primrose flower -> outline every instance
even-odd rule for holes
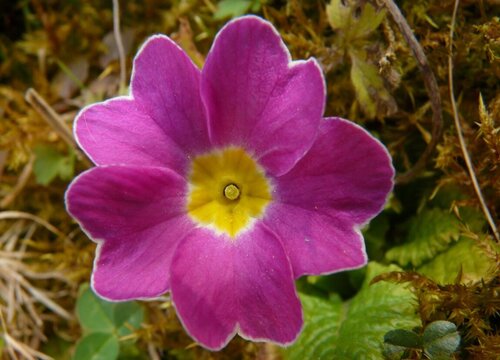
[[[116,98],[86,107],[79,114],[75,123],[75,135],[80,146],[97,166],[78,176],[69,187],[66,197],[68,211],[98,245],[92,278],[92,288],[102,297],[114,301],[154,298],[170,290],[173,303],[187,332],[207,349],[221,349],[236,333],[247,339],[289,344],[297,338],[303,323],[301,306],[293,280],[305,274],[325,274],[364,266],[367,261],[363,239],[359,228],[380,212],[393,185],[394,171],[387,150],[361,127],[341,118],[323,118],[326,93],[322,70],[314,59],[293,61],[278,33],[270,23],[254,16],[245,16],[230,22],[218,33],[201,72],[175,43],[166,36],[156,35],[147,40],[135,58],[129,96]]]

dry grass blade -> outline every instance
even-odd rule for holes
[[[43,330],[48,317],[43,309],[47,309],[65,320],[72,321],[74,316],[53,300],[54,294],[47,289],[41,288],[36,280],[59,280],[67,282],[63,274],[53,270],[46,272],[42,270],[44,261],[40,257],[39,253],[26,251],[26,244],[33,234],[34,229],[39,225],[29,223],[26,227],[26,221],[18,220],[5,231],[0,238],[0,311],[2,318],[3,335],[6,349],[12,359],[17,358],[17,354],[23,359],[52,359],[36,350],[40,343],[47,340]],[[4,313],[6,314],[6,322],[3,318]],[[13,215],[7,212],[1,214]]]
[[[31,220],[41,225],[51,232],[60,237],[64,238],[66,236],[55,227],[49,223],[45,220],[35,215],[29,213],[18,211],[4,211],[0,213],[0,220],[13,219],[26,219]]]
[[[25,344],[18,341],[7,333],[3,335],[7,347],[11,347],[11,348],[19,353],[23,356],[23,359],[32,360],[39,360],[37,359],[46,360],[53,360],[53,358],[31,348]]]
[[[77,145],[69,129],[57,113],[54,111],[37,91],[31,88],[26,91],[25,98],[28,103],[40,114],[45,121],[51,125],[51,126],[64,141],[73,148],[77,149]]]

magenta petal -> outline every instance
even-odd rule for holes
[[[381,211],[392,188],[394,173],[390,157],[383,145],[362,128],[349,121],[337,118],[323,120],[318,137],[310,151],[305,155],[289,173],[274,180],[276,189],[275,200],[268,210],[265,221],[283,240],[296,277],[306,274],[321,274],[359,267],[366,263],[363,239],[358,228]]]
[[[282,238],[293,268],[295,278],[305,275],[315,275],[326,274],[345,270],[358,268],[365,265],[367,260],[363,238],[359,230],[349,220],[333,218],[318,211],[310,210],[294,205],[277,203],[270,206],[265,220],[266,224],[276,232]]]
[[[199,93],[200,71],[180,47],[167,37],[162,35],[157,35],[148,39],[139,52],[134,61],[134,67],[131,84],[131,92],[139,107],[155,121],[158,125],[181,149],[190,154],[196,154],[209,150],[209,145],[207,123],[201,98]]]
[[[296,339],[302,327],[303,322],[301,305],[297,295],[291,266],[281,243],[273,233],[262,224],[256,226],[254,230],[248,233],[237,240],[240,244],[234,266],[238,279],[236,286],[238,292],[240,308],[239,326],[240,330],[240,335],[248,339],[258,341],[272,341],[282,345],[288,345]]]
[[[137,108],[137,104],[131,99],[122,97],[113,99],[87,107],[80,112],[75,123],[75,136],[80,146],[97,165],[108,165],[119,164],[153,166],[161,166],[170,165],[174,168],[179,168],[185,161],[185,154],[159,127],[150,117]]]
[[[302,327],[302,316],[300,302],[296,294],[290,265],[280,242],[271,232],[261,225],[256,225],[254,229],[235,239],[219,236],[208,230],[198,229],[194,231],[180,243],[175,253],[171,268],[172,296],[178,313],[189,334],[207,348],[215,350],[223,348],[236,332],[247,339],[271,341],[283,344],[293,342]]]
[[[266,21],[254,16],[245,16],[237,19],[227,24],[219,33],[208,56],[202,72],[201,89],[202,97],[208,112],[211,141],[218,146],[236,145],[244,147],[255,156],[267,171],[275,175],[286,173],[304,154],[310,147],[315,138],[325,103],[325,86],[322,71],[315,60],[291,62],[289,54],[279,35],[272,25]]]
[[[159,168],[110,166],[92,168],[73,181],[66,194],[66,202],[69,213],[77,220],[88,235],[99,243],[93,273],[93,287],[99,295],[112,300],[123,300],[158,296],[169,289],[169,269],[173,252],[178,242],[192,226],[190,222],[184,214],[184,197],[186,185],[184,180],[170,170]]]
[[[212,232],[200,228],[193,232],[180,242],[174,256],[171,267],[171,294],[179,316],[189,334],[206,347],[212,349],[220,349],[226,345],[236,332],[236,325],[238,317],[238,305],[235,291],[236,275],[233,270],[233,244],[217,237]]]

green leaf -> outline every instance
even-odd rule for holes
[[[459,223],[455,216],[447,211],[437,208],[432,209],[425,209],[417,216],[412,219],[409,225],[409,232],[405,243],[389,250],[386,255],[387,260],[398,262],[401,266],[406,266],[410,264],[414,266],[419,266],[425,261],[430,259],[440,252],[446,249],[452,241],[457,240],[460,234]]]
[[[416,313],[416,303],[413,295],[404,285],[381,282],[372,285],[368,283],[376,276],[385,272],[401,270],[396,265],[384,266],[373,262],[368,265],[367,274],[363,288],[353,299],[349,307],[345,321],[341,323],[334,354],[336,359],[383,359],[382,348],[383,337],[388,331],[398,328],[413,328],[420,325],[420,321]]]
[[[377,66],[367,61],[366,51],[350,49],[349,53],[351,60],[351,81],[354,87],[358,101],[368,117],[376,117],[378,108],[383,105],[389,109],[396,107],[395,101],[385,87],[383,80],[379,73]]]
[[[139,328],[144,319],[144,311],[142,307],[139,303],[135,302],[126,302],[122,303],[116,303],[113,313],[113,319],[117,332],[120,337],[131,334],[135,328]]]
[[[295,360],[312,359],[331,359],[333,355],[337,334],[340,325],[343,303],[337,295],[327,299],[304,294],[300,294],[301,301],[303,306],[304,316],[304,328],[301,334],[295,343],[284,351],[287,359]]]
[[[119,344],[118,339],[114,334],[95,332],[82,337],[77,344],[73,358],[73,360],[112,360],[117,359],[119,352]]]
[[[413,331],[402,329],[395,329],[397,330],[392,330],[385,334],[384,338],[383,351],[383,355],[386,359],[393,360],[398,360],[402,359],[408,349],[421,349],[422,345],[422,341],[420,336]]]
[[[88,285],[82,286],[76,307],[78,317],[82,327],[87,332],[97,332],[114,333],[121,337],[132,333],[133,329],[140,327],[144,317],[144,311],[140,304],[136,302],[130,302],[112,303],[104,300],[95,295]]]
[[[310,295],[301,294],[305,318],[303,332],[295,343],[284,351],[285,359],[383,359],[382,350],[383,335],[396,328],[413,328],[420,325],[420,321],[416,313],[416,302],[412,293],[402,285],[383,282],[372,285],[368,284],[374,277],[382,273],[400,270],[396,265],[385,266],[374,263],[370,263],[367,268],[365,280],[361,290],[349,303],[342,303],[337,295],[327,298],[317,297]]]
[[[345,6],[341,0],[332,0],[326,7],[326,11],[328,20],[331,27],[335,30],[345,29],[349,28],[349,26],[352,20],[352,10],[350,6],[346,5]]]
[[[442,187],[434,198],[433,198],[431,203],[436,207],[439,207],[445,209],[450,209],[456,201],[468,199],[468,195],[464,194],[456,185],[447,185]],[[482,212],[476,208],[465,206],[461,206],[457,208],[460,219],[474,232],[481,232],[486,224],[486,221]]]
[[[425,354],[432,360],[450,359],[451,355],[456,351],[460,343],[460,337],[456,325],[448,321],[435,321],[426,327],[423,334],[423,345]]]
[[[355,38],[363,38],[367,36],[372,32],[379,27],[385,17],[386,13],[385,9],[378,11],[369,3],[365,3],[365,4],[362,8],[361,14],[354,27],[352,31],[353,32],[352,37]]]
[[[365,38],[378,28],[386,14],[385,8],[378,12],[371,4],[365,3],[360,9],[357,2],[351,1],[333,0],[327,5],[326,10],[327,16],[330,26],[335,30],[342,30],[344,36],[351,42],[355,40]],[[359,8],[360,12],[360,15],[355,17],[354,15]]]
[[[421,341],[420,336],[413,331],[402,329],[395,329],[397,330],[392,330],[388,332],[384,335],[384,342],[392,345],[404,347],[409,348],[417,348],[421,347]]]
[[[114,331],[115,327],[113,318],[114,304],[101,299],[97,297],[87,284],[80,289],[80,294],[77,300],[76,311],[81,325],[84,330],[88,332],[103,332],[110,333]]]
[[[33,168],[37,183],[44,185],[48,185],[52,181],[58,176],[64,180],[72,179],[74,172],[74,153],[71,152],[69,155],[65,155],[58,152],[52,147],[44,145],[37,145],[34,150],[35,156],[34,168]]]
[[[464,282],[475,281],[485,277],[490,269],[494,265],[494,261],[486,257],[482,249],[478,246],[474,240],[462,237],[459,241],[444,252],[439,254],[429,262],[418,268],[419,272],[429,277],[440,284],[449,284],[454,282],[459,272],[462,271],[462,279]]]
[[[393,345],[389,343],[384,343],[383,348],[383,352],[382,352],[384,359],[389,360],[399,360],[403,359],[403,357],[407,348],[401,346]]]
[[[221,20],[221,19],[237,17],[242,15],[248,12],[253,5],[253,1],[249,0],[221,0],[217,6],[217,10],[214,15],[215,20]]]

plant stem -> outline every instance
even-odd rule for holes
[[[399,28],[407,43],[410,47],[416,60],[423,77],[425,86],[429,96],[433,113],[432,120],[432,134],[431,139],[421,156],[410,170],[396,177],[396,183],[401,184],[408,183],[423,170],[429,158],[434,151],[437,144],[441,137],[443,126],[441,98],[437,82],[428,62],[427,58],[421,46],[415,36],[408,23],[398,7],[393,0],[380,0],[388,10]]]

